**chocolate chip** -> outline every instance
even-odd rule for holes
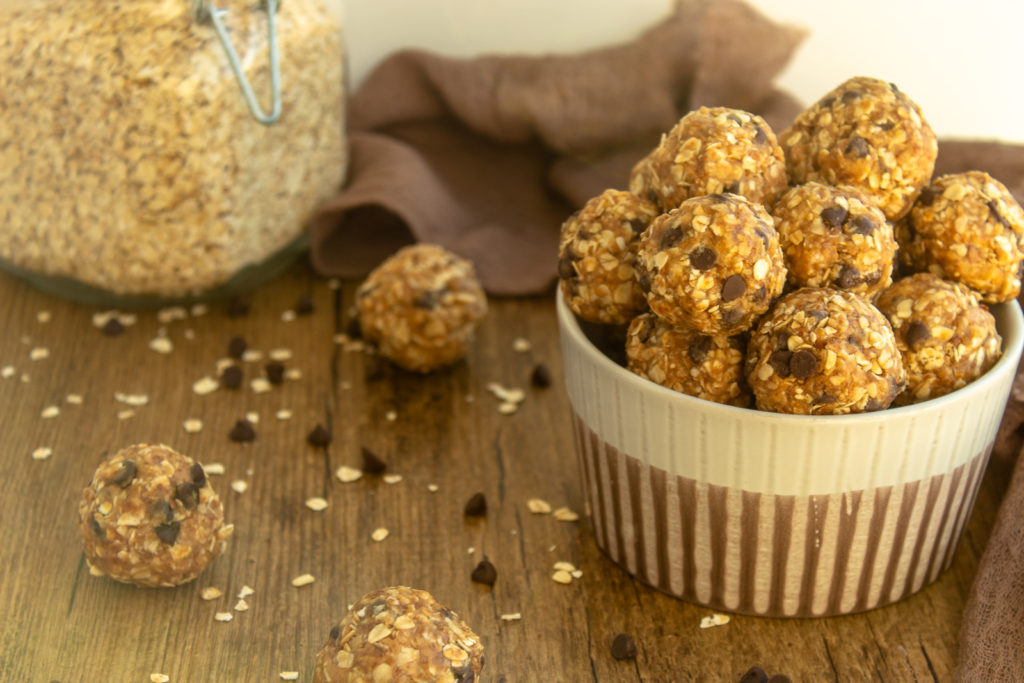
[[[299,297],[294,306],[294,311],[299,315],[308,315],[314,313],[314,306],[312,296],[307,293]]]
[[[331,629],[329,635],[329,639],[333,641],[337,641],[340,637],[341,633],[341,629],[340,625],[334,625]]]
[[[814,398],[813,403],[815,405],[826,405],[830,404],[835,403],[837,399],[835,397],[828,394],[822,394]]]
[[[844,152],[849,155],[853,155],[860,159],[869,156],[870,148],[867,140],[860,136],[855,136],[850,140]]]
[[[120,463],[120,468],[116,474],[110,479],[110,483],[116,484],[122,488],[127,488],[137,475],[137,466],[133,461],[125,460]]]
[[[466,503],[464,509],[464,514],[467,516],[477,517],[486,515],[487,506],[485,497],[483,493],[479,492],[473,495]]]
[[[887,132],[891,130],[896,126],[895,122],[889,121],[883,121],[881,122],[876,122],[875,125],[877,129]]]
[[[221,375],[221,385],[228,389],[237,389],[241,387],[243,379],[243,371],[238,365],[230,365],[225,368]]]
[[[775,373],[784,379],[790,375],[790,361],[793,353],[785,349],[780,349],[773,352],[768,361]]]
[[[485,556],[472,571],[470,577],[473,582],[484,584],[489,586],[493,586],[497,577],[497,573],[495,567]]]
[[[700,246],[689,253],[689,258],[691,266],[700,271],[705,271],[711,268],[717,262],[717,255],[715,251],[705,246]]]
[[[846,220],[848,214],[847,209],[839,205],[835,205],[823,209],[820,214],[822,221],[826,227],[834,229],[839,229]]]
[[[229,317],[243,317],[249,314],[250,310],[250,305],[248,300],[244,297],[236,296],[229,301],[226,310],[226,312]]]
[[[636,658],[638,652],[634,639],[629,635],[624,633],[620,633],[612,640],[611,651],[612,657],[619,661]]]
[[[728,185],[724,189],[725,192],[734,194],[738,193],[739,189],[739,182]]]
[[[94,514],[90,519],[89,525],[94,534],[98,536],[103,536],[104,532],[102,526]]]
[[[362,338],[362,331],[360,322],[357,313],[353,312],[350,317],[346,326],[345,333],[348,338],[354,340]]]
[[[636,272],[636,280],[639,287],[645,294],[650,292],[651,288],[651,275],[646,269],[639,266],[639,263]]]
[[[363,465],[362,470],[368,474],[382,474],[387,468],[387,464],[378,456],[368,448],[364,446],[361,450]]]
[[[187,509],[193,509],[199,504],[199,490],[197,486],[190,482],[181,482],[175,486],[175,496],[183,505]]]
[[[546,365],[542,363],[535,365],[530,377],[531,385],[538,388],[548,388],[551,384],[552,380],[550,371]]]
[[[273,384],[280,384],[284,381],[285,375],[285,368],[283,364],[276,362],[270,362],[265,367],[265,371],[268,381]]]
[[[647,226],[647,223],[642,219],[639,218],[629,219],[628,224],[631,230],[634,234],[638,234],[643,233]]]
[[[869,235],[873,233],[876,227],[874,221],[868,216],[863,215],[852,218],[846,223],[845,230],[851,234]]]
[[[861,97],[862,93],[858,90],[849,90],[844,92],[841,98],[842,103],[848,104]]]
[[[306,439],[309,444],[315,447],[325,447],[331,443],[332,439],[332,435],[330,431],[321,424],[318,423],[308,434]]]
[[[999,209],[998,204],[993,200],[988,200],[987,206],[994,219],[1008,229],[1012,229],[1010,224],[1007,218],[1003,216]]]
[[[921,192],[917,200],[917,204],[924,207],[932,206],[937,194],[930,186],[924,188]]]
[[[721,319],[723,326],[730,329],[736,326],[742,322],[745,316],[745,314],[742,308],[733,308],[731,309],[725,309],[721,311]]]
[[[755,135],[753,139],[753,143],[760,145],[766,144],[768,142],[768,138],[766,134],[763,129],[759,126],[755,124]]]
[[[419,293],[412,302],[415,307],[427,310],[433,310],[437,308],[441,302],[441,298],[445,290],[433,290]]]
[[[739,683],[767,683],[768,679],[767,673],[759,667],[753,665],[741,678]]]
[[[153,518],[162,518],[168,522],[173,521],[174,514],[172,505],[168,500],[162,499],[158,499],[151,507],[151,511]]]
[[[818,369],[818,360],[815,354],[808,349],[800,349],[794,352],[790,360],[789,367],[791,373],[793,377],[799,380],[807,379],[817,373]]]
[[[665,230],[660,237],[659,246],[661,250],[667,249],[672,247],[679,243],[684,238],[684,231],[676,225]]]
[[[174,545],[180,532],[180,522],[174,521],[155,526],[154,530],[159,539],[167,545]]]
[[[724,282],[721,289],[721,298],[723,302],[729,302],[735,300],[744,294],[747,288],[744,278],[739,274],[732,274]]]
[[[228,347],[228,355],[233,358],[240,359],[248,348],[245,339],[240,336],[234,336],[229,340]]]
[[[574,257],[568,252],[559,259],[558,264],[558,276],[563,280],[568,280],[577,277],[577,274],[573,265],[575,261]]]
[[[867,412],[871,412],[883,409],[885,407],[886,407],[882,400],[876,397],[871,397],[866,401],[864,410]]]
[[[711,348],[712,344],[712,340],[710,336],[701,334],[696,337],[687,350],[688,356],[693,363],[698,365],[703,362]]]
[[[928,326],[919,320],[912,320],[907,326],[904,336],[905,343],[909,346],[915,346],[930,339],[932,335]]]
[[[106,321],[106,322],[101,329],[102,333],[107,336],[116,336],[122,334],[125,328],[121,322],[116,317],[112,317]]]
[[[835,280],[836,285],[841,289],[850,289],[861,283],[860,272],[854,267],[844,264],[841,268]]]
[[[228,436],[232,441],[239,442],[247,442],[255,439],[255,432],[253,426],[246,420],[238,420],[230,431]]]
[[[820,101],[818,106],[821,108],[826,108],[831,107],[834,103],[836,99],[833,95],[828,97],[824,98]]]
[[[206,484],[207,480],[205,471],[200,463],[196,462],[192,464],[190,471],[191,482],[201,489]]]

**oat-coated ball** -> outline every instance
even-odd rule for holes
[[[773,131],[762,117],[740,110],[721,107],[711,108],[702,107],[687,114],[664,136],[658,146],[636,165],[631,172],[629,187],[633,193],[649,198],[665,212],[677,207],[686,199],[696,196],[726,192],[738,194],[758,203],[770,206],[786,188],[787,184],[784,156]]]
[[[626,324],[638,313],[646,309],[646,300],[636,281],[634,267],[639,236],[659,212],[654,204],[628,192],[610,189],[588,201],[580,210],[564,222],[561,229],[558,267],[562,292],[569,308],[584,320],[608,324]]]
[[[897,248],[893,227],[865,193],[850,186],[834,187],[811,181],[788,190],[775,205],[772,212],[785,258],[790,286],[794,288],[809,286],[843,289],[871,300],[892,283],[892,275]]]
[[[707,335],[734,335],[750,328],[783,290],[786,274],[783,256],[772,220],[763,206],[734,194],[716,194],[687,199],[678,208],[656,218],[640,238],[637,263],[638,278],[652,312],[676,326],[692,327]]]
[[[893,84],[873,78],[855,77],[844,82],[798,116],[791,127],[778,136],[785,155],[790,182],[796,185],[816,180],[831,185],[853,185],[868,193],[891,222],[908,213],[914,200],[931,177],[938,151],[936,136],[922,115],[918,106]]]
[[[359,322],[364,338],[378,346],[379,353],[404,369],[425,373],[453,364],[464,357],[478,323],[487,311],[486,297],[471,263],[436,245],[418,244],[401,249],[373,270],[359,288],[356,295]]]
[[[193,580],[214,557],[222,553],[234,527],[224,524],[222,503],[212,488],[201,465],[167,446],[159,444],[138,444],[122,449],[99,465],[79,504],[79,521],[91,573],[142,586],[175,586]]]
[[[746,340],[741,336],[708,336],[690,328],[674,327],[649,312],[638,316],[630,323],[626,345],[627,367],[631,372],[673,390],[707,400],[742,407],[750,407],[751,396],[743,376]]]
[[[905,385],[905,373],[892,329],[880,311],[861,297],[845,291],[826,288],[803,288],[783,296],[758,325],[748,344],[747,377],[758,409],[775,412],[801,414],[840,414],[880,410],[888,408]]]
[[[333,627],[327,641],[316,657],[313,683],[379,683],[387,681],[399,681],[407,683],[469,683],[478,679],[484,663],[483,646],[478,636],[456,614],[439,603],[428,592],[403,586],[397,586],[370,591],[351,607],[338,626]]]
[[[942,278],[961,282],[979,293],[983,301],[990,303],[1009,301],[1019,294],[1021,286],[1021,268],[1024,255],[1024,210],[1004,185],[984,172],[971,171],[963,173],[949,174],[935,179],[921,194],[909,215],[896,226],[901,262],[912,271],[928,271]]]
[[[962,387],[984,374],[996,363],[1001,353],[1001,338],[997,331],[994,317],[978,300],[977,295],[964,285],[944,280],[930,273],[918,273],[900,280],[882,293],[875,304],[892,325],[907,375],[907,387],[896,398],[895,405],[907,405],[944,395]]]

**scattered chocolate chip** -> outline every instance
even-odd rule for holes
[[[739,182],[733,183],[729,185],[724,188],[724,192],[735,194],[739,192]]]
[[[190,477],[193,484],[201,489],[206,484],[207,480],[205,471],[200,463],[194,462],[190,469]]]
[[[730,302],[737,299],[745,293],[747,286],[743,277],[739,274],[732,274],[724,282],[721,289],[721,298],[723,302]]]
[[[102,333],[107,336],[116,336],[122,334],[125,328],[121,322],[115,317],[111,317],[106,322],[101,329]]]
[[[183,505],[187,509],[193,509],[199,504],[199,490],[197,486],[190,482],[181,482],[175,486],[175,496]]]
[[[280,384],[284,381],[285,375],[285,368],[283,364],[276,362],[270,362],[265,367],[265,371],[268,381],[274,384]]]
[[[755,135],[753,141],[755,144],[762,145],[768,143],[768,138],[766,134],[763,129],[759,126],[755,124]]]
[[[487,506],[485,497],[483,493],[479,492],[473,495],[466,503],[464,509],[464,514],[467,516],[477,517],[486,515]]]
[[[717,262],[717,255],[715,251],[705,246],[701,246],[690,252],[689,257],[691,266],[700,271],[705,271],[711,268]]]
[[[769,363],[776,374],[783,378],[790,376],[790,364],[792,353],[786,349],[780,349],[773,352],[769,359]]]
[[[822,394],[814,398],[813,405],[826,405],[830,404],[835,403],[837,399],[835,397],[828,394]]]
[[[818,106],[821,108],[826,108],[831,107],[834,103],[836,99],[833,95],[828,97],[824,98],[819,102]]]
[[[430,291],[422,292],[415,297],[413,301],[413,305],[419,308],[427,310],[434,310],[439,306],[444,290],[434,290]]]
[[[638,234],[643,233],[647,226],[647,223],[643,220],[639,218],[629,219],[628,224],[631,230],[634,234]]]
[[[792,376],[799,380],[804,380],[814,375],[818,370],[818,360],[815,354],[809,349],[800,349],[792,353],[789,365],[790,372]]]
[[[314,304],[311,295],[307,293],[300,296],[293,307],[294,311],[299,315],[308,315],[314,313]]]
[[[1000,211],[997,203],[993,200],[988,200],[987,206],[994,219],[1006,228],[1008,229],[1012,229],[1008,220]]]
[[[137,472],[137,466],[133,461],[125,460],[120,463],[120,468],[117,473],[111,478],[110,482],[118,485],[122,488],[126,488],[135,479]]]
[[[880,130],[887,132],[891,130],[896,126],[895,122],[889,121],[883,121],[881,122],[875,122],[875,126]]]
[[[94,534],[98,536],[103,536],[103,529],[98,519],[94,514],[90,519],[90,527]]]
[[[340,638],[341,633],[341,629],[340,625],[334,625],[331,629],[329,636],[329,640],[336,641]]]
[[[635,658],[638,653],[637,647],[634,640],[630,635],[623,633],[619,633],[613,640],[611,647],[611,653],[614,659],[622,661]]]
[[[904,340],[908,346],[915,346],[931,338],[931,333],[929,327],[924,323],[919,320],[912,320],[907,326],[904,336]]]
[[[841,289],[851,289],[861,283],[861,274],[857,269],[851,266],[844,264],[841,268],[835,280],[836,285]]]
[[[640,288],[645,294],[650,292],[651,288],[651,274],[645,269],[639,266],[638,262],[636,270],[636,277],[637,283]]]
[[[324,427],[323,425],[318,423],[308,434],[306,439],[309,444],[315,447],[325,447],[331,443],[332,439],[331,431]]]
[[[382,474],[387,468],[387,464],[371,450],[364,446],[361,450],[363,465],[362,470],[368,474]]]
[[[358,315],[354,310],[350,315],[348,322],[345,329],[345,333],[348,338],[353,340],[362,339],[362,330]]]
[[[693,363],[698,365],[703,362],[711,348],[712,344],[712,340],[710,336],[701,334],[696,337],[689,347],[687,351],[688,356]]]
[[[930,186],[923,188],[917,200],[917,204],[924,207],[931,206],[936,198],[937,194]]]
[[[667,249],[672,247],[679,243],[683,238],[684,234],[683,230],[676,225],[665,230],[660,237],[659,246],[661,250]]]
[[[826,227],[833,229],[837,229],[841,228],[847,217],[848,213],[846,208],[838,205],[834,205],[823,209],[820,214],[822,221]]]
[[[157,525],[154,530],[159,539],[163,542],[169,545],[174,545],[180,532],[180,522],[175,521]]]
[[[229,437],[232,441],[239,442],[247,442],[255,439],[255,432],[253,426],[246,420],[238,420],[229,433]]]
[[[497,575],[495,567],[485,556],[472,571],[470,579],[474,582],[484,584],[489,586],[493,586],[496,580]]]
[[[841,97],[842,103],[847,104],[855,100],[860,98],[863,94],[858,90],[853,90],[845,91]]]
[[[759,667],[753,665],[741,678],[739,683],[767,683],[768,679],[767,673]]]
[[[862,215],[851,218],[846,224],[845,228],[847,232],[851,234],[870,235],[875,231],[876,226],[869,216]]]
[[[249,314],[250,310],[250,305],[248,300],[244,297],[236,296],[229,301],[227,305],[226,312],[229,317],[243,317]]]
[[[228,347],[228,355],[233,358],[240,359],[248,348],[245,339],[240,336],[234,336],[229,340]]]
[[[243,370],[237,365],[230,365],[225,368],[221,375],[221,385],[228,389],[237,389],[241,387],[243,380]]]
[[[159,499],[151,507],[152,516],[155,518],[162,518],[169,522],[173,520],[174,514],[172,505],[167,499]]]
[[[870,151],[870,148],[867,140],[860,136],[854,136],[848,144],[845,150],[845,154],[851,154],[859,158],[864,158],[868,156]]]
[[[577,274],[573,264],[574,264],[575,260],[571,253],[567,253],[560,258],[558,262],[558,274],[561,279],[568,280],[577,277]]]
[[[722,325],[730,330],[740,324],[745,319],[745,311],[740,307],[735,308],[725,309],[721,310],[721,317]]]
[[[539,388],[548,388],[551,384],[552,380],[550,371],[546,365],[542,363],[538,363],[533,369],[530,379],[532,386]]]

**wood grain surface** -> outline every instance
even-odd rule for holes
[[[56,298],[0,274],[0,367],[11,366],[0,380],[0,525],[0,681],[149,681],[151,673],[165,673],[173,683],[274,681],[289,670],[310,681],[315,655],[350,603],[372,589],[400,583],[427,590],[470,623],[485,645],[484,681],[737,681],[752,665],[802,681],[946,681],[952,679],[961,612],[1008,474],[993,460],[953,566],[934,584],[895,606],[841,618],[788,620],[733,616],[726,626],[699,628],[710,610],[674,599],[635,581],[598,551],[586,518],[567,523],[528,511],[530,497],[582,512],[582,495],[561,368],[553,296],[494,300],[467,360],[446,372],[425,376],[405,374],[334,341],[346,325],[354,284],[335,291],[300,264],[283,277],[251,293],[249,315],[230,318],[221,302],[204,315],[162,324],[150,310],[118,337],[103,336],[90,320],[98,309]],[[202,462],[224,464],[225,474],[210,478],[237,530],[226,551],[193,583],[172,589],[143,589],[92,576],[85,565],[76,514],[78,500],[99,460],[127,444],[162,441]],[[246,386],[199,397],[192,382],[214,371],[232,336],[243,336],[252,350],[289,349],[301,377],[256,394],[247,381],[262,374],[264,361],[244,363]],[[364,446],[380,456],[402,481],[388,484],[379,475],[344,484],[332,474],[340,465],[360,466]],[[522,388],[527,395],[516,414],[501,415],[487,383]],[[227,437],[232,425],[252,410],[259,415],[254,442],[239,445]],[[639,646],[636,660],[617,661],[610,652],[616,634],[629,633]],[[494,588],[470,582],[470,572],[485,555],[498,569]],[[334,440],[326,449],[308,446],[305,436],[320,422],[332,429]],[[583,574],[566,586],[551,579],[555,561],[572,562]],[[114,393],[146,394],[150,401],[126,418]],[[244,584],[256,590],[229,623],[214,620],[216,611],[231,611]],[[464,504],[479,491],[489,504],[484,518],[465,518]],[[548,389],[531,387],[530,374],[537,363],[547,364],[554,382]],[[281,316],[309,293],[315,311],[286,322]],[[175,347],[165,355],[148,348],[162,326]],[[313,495],[326,498],[330,506],[318,513],[303,505]],[[316,577],[313,584],[296,589],[290,580],[306,572]],[[192,435],[183,428],[185,418],[200,418],[204,428]],[[211,585],[224,596],[204,602],[198,592]],[[512,348],[517,336],[533,343],[526,352]],[[45,461],[31,457],[40,446],[53,449]],[[370,538],[378,527],[390,532],[381,543]],[[235,479],[249,483],[241,495],[230,488]],[[40,417],[50,404],[61,409],[56,417]],[[32,360],[32,350],[48,348],[48,357]],[[281,408],[293,411],[288,421],[274,417]],[[81,394],[81,405],[66,402],[67,394]]]

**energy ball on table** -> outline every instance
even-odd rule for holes
[[[627,367],[631,372],[673,390],[707,400],[742,407],[749,407],[751,396],[743,376],[745,349],[745,340],[739,336],[708,336],[690,328],[674,327],[649,312],[636,317],[629,327],[626,345]]]
[[[802,414],[840,414],[880,410],[888,408],[905,384],[905,373],[892,328],[878,309],[860,297],[845,291],[826,288],[803,288],[783,296],[758,325],[748,344],[747,377],[758,409],[772,412]]]
[[[777,202],[772,212],[787,266],[789,284],[795,288],[810,286],[843,289],[871,300],[891,283],[897,245],[892,226],[865,193],[850,186],[834,187],[812,181],[789,190]]]
[[[938,149],[936,136],[922,115],[918,106],[893,84],[873,78],[855,77],[844,82],[798,116],[790,128],[779,136],[784,153],[790,180],[794,185],[816,180],[831,185],[853,185],[868,193],[891,222],[908,213],[913,202],[932,175]]]
[[[647,306],[644,294],[636,282],[634,267],[638,238],[659,211],[654,204],[628,192],[609,189],[586,203],[581,210],[566,220],[561,229],[558,267],[562,292],[569,308],[584,320],[608,324],[626,324]]]
[[[359,322],[364,338],[378,346],[380,354],[404,369],[426,373],[452,364],[464,357],[477,325],[487,310],[486,297],[471,263],[436,245],[418,244],[401,249],[373,270],[359,288],[356,295]]]
[[[1001,355],[1001,338],[996,329],[995,319],[979,301],[976,294],[964,285],[944,280],[930,273],[918,273],[897,282],[881,294],[875,304],[891,323],[907,374],[907,387],[896,398],[895,405],[907,405],[944,395],[962,387],[981,376],[993,366]]]
[[[460,681],[468,683],[478,679],[484,663],[483,646],[478,636],[453,612],[437,602],[428,592],[401,586],[372,590],[352,606],[339,625],[333,628],[327,641],[318,654],[313,677],[313,683],[325,683],[401,681],[411,683],[450,683]]]
[[[928,271],[942,278],[960,282],[980,293],[982,301],[996,303],[1012,300],[1020,293],[1021,284],[1022,244],[1024,240],[1024,211],[1004,185],[984,172],[971,171],[966,173],[948,174],[935,179],[921,194],[907,218],[896,225],[896,236],[901,248],[900,260],[913,271]]]
[[[702,107],[687,114],[663,137],[659,145],[633,168],[628,186],[633,193],[650,199],[666,211],[676,208],[686,199],[696,196],[726,192],[738,194],[758,203],[770,206],[786,188],[787,181],[784,156],[774,133],[763,118],[741,110],[720,107],[712,108]]]
[[[224,524],[221,501],[210,485],[200,464],[162,444],[136,444],[118,451],[98,467],[79,504],[79,520],[91,573],[142,586],[175,586],[193,580],[214,557],[222,553],[234,527]]]
[[[781,293],[785,283],[786,271],[777,233],[771,218],[762,206],[734,194],[715,194],[685,200],[678,208],[656,218],[641,237],[637,262],[638,280],[645,293],[652,312],[677,327],[692,327],[707,335],[733,335],[749,329]]]

